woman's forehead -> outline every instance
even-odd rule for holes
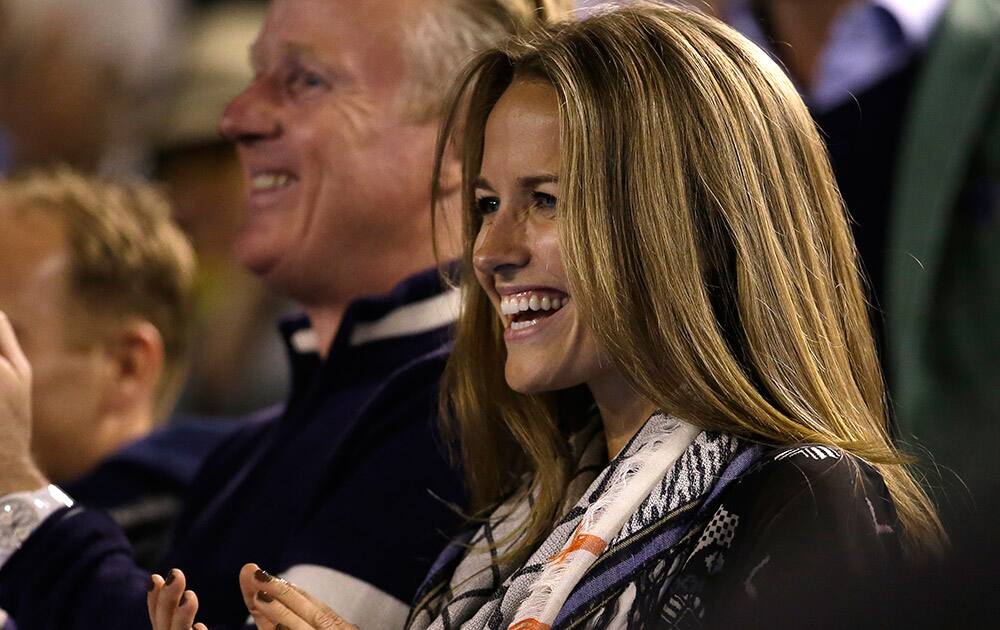
[[[537,173],[545,172],[558,174],[560,156],[559,145],[560,133],[558,103],[555,90],[547,84],[539,82],[516,81],[506,90],[489,115],[484,133],[483,160],[481,174],[488,178],[508,174],[520,177],[526,172]]]

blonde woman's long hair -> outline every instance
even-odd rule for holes
[[[473,182],[480,170],[486,118],[505,89],[515,80],[545,81],[558,93],[561,140],[559,215],[563,258],[574,300],[597,340],[638,392],[662,409],[709,430],[723,431],[769,445],[827,444],[874,464],[888,487],[902,523],[904,548],[914,557],[940,552],[948,544],[934,507],[907,467],[910,459],[894,446],[887,429],[886,395],[870,326],[855,248],[824,145],[805,106],[785,74],[759,48],[715,19],[684,8],[642,4],[551,27],[475,57],[457,84],[439,141],[436,183],[447,151],[457,147],[463,160],[463,237],[462,280],[465,304],[443,386],[442,409],[447,428],[457,434],[474,507],[484,513],[516,491],[534,493],[533,510],[514,555],[528,553],[550,530],[560,508],[569,475],[567,433],[579,419],[578,392],[531,395],[516,394],[505,384],[502,324],[472,273],[472,248],[482,220],[474,210]]]

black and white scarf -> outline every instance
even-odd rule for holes
[[[571,437],[576,470],[568,489],[562,517],[549,535],[522,566],[505,566],[496,561],[517,542],[531,506],[531,498],[523,495],[500,506],[471,539],[448,547],[434,567],[407,625],[410,630],[546,630],[558,624],[601,590],[590,578],[608,568],[612,577],[629,573],[628,555],[619,552],[639,539],[671,548],[687,532],[697,508],[708,495],[716,496],[720,480],[728,481],[734,476],[728,465],[743,443],[730,435],[702,431],[677,418],[655,413],[623,450],[607,465],[603,465],[606,442],[598,421]],[[620,556],[626,556],[625,566],[603,567]],[[658,535],[648,536],[654,527]]]

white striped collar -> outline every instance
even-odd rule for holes
[[[455,288],[426,299],[408,304],[394,310],[377,320],[356,324],[351,332],[350,345],[357,346],[386,339],[417,334],[430,331],[455,322],[459,315],[461,304],[461,291]]]

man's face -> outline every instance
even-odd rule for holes
[[[70,342],[67,332],[74,329],[81,338],[89,322],[69,300],[68,285],[69,254],[65,231],[59,221],[48,213],[35,211],[27,214],[12,210],[0,200],[0,306],[9,317],[33,370],[32,388],[33,424],[32,447],[37,462],[45,474],[56,481],[72,479],[83,473],[106,454],[94,452],[98,442],[94,435],[102,415],[101,402],[104,386],[112,372],[111,364],[98,344],[86,345]]]
[[[435,125],[408,122],[399,103],[406,65],[401,41],[409,2],[376,2],[372,0],[274,0],[251,54],[256,79],[229,105],[220,125],[223,133],[237,144],[248,192],[247,217],[234,244],[238,259],[274,287],[309,306],[387,289],[400,279],[394,272],[406,268],[416,246],[431,260],[428,209]]]

